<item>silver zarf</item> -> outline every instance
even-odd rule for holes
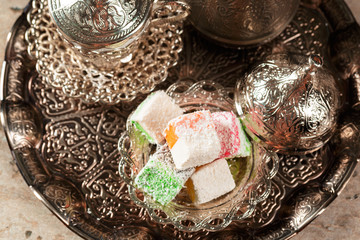
[[[139,35],[135,32],[129,33],[125,39],[114,39],[115,44],[111,44],[106,36],[121,36],[114,34],[132,23],[129,19],[122,23],[114,14],[125,10],[127,17],[135,17],[139,6],[145,7],[149,1],[133,0],[126,1],[120,0],[34,0],[31,4],[31,11],[26,15],[30,25],[25,34],[29,55],[36,60],[36,68],[38,72],[51,86],[61,90],[66,95],[73,98],[80,98],[84,101],[90,103],[100,102],[106,104],[116,104],[122,101],[132,101],[139,94],[148,94],[160,83],[166,80],[169,69],[177,64],[183,45],[181,34],[183,30],[183,22],[189,11],[188,6],[180,1],[157,1],[152,4],[151,14],[148,20],[149,24],[144,26],[144,31]],[[73,28],[74,32],[81,39],[69,35],[65,37],[66,26]],[[95,38],[88,45],[85,41],[86,36]],[[101,24],[103,18],[107,19],[107,23]],[[131,45],[117,45],[121,43],[128,43]],[[51,12],[48,4],[53,4]]]
[[[314,151],[322,147],[331,137],[336,127],[338,111],[341,106],[341,100],[335,78],[327,69],[322,66],[323,63],[321,57],[314,55],[309,57],[298,55],[284,55],[280,54],[270,56],[266,61],[258,65],[241,80],[237,84],[236,93],[236,104],[237,110],[248,132],[255,140],[262,141],[269,147],[284,153],[306,153]]]
[[[110,71],[114,69],[119,61],[128,61],[132,58],[132,54],[146,37],[147,30],[153,27],[166,27],[171,23],[182,21],[188,16],[188,6],[183,1],[123,0],[48,0],[49,11],[52,19],[62,38],[82,56],[84,62],[91,62],[97,69]],[[161,19],[154,17],[159,11],[163,11],[164,7],[172,13]],[[179,11],[181,5],[185,10]]]
[[[148,0],[133,0],[129,1],[119,0],[49,0],[49,8],[51,15],[59,29],[70,42],[74,42],[91,49],[97,49],[122,42],[121,45],[127,45],[130,38],[134,37],[137,33],[143,31],[145,22],[149,19],[152,1]]]

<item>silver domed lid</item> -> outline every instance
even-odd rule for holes
[[[306,153],[314,151],[322,147],[331,137],[335,130],[337,121],[337,117],[341,104],[341,99],[336,81],[330,70],[322,66],[322,60],[320,56],[313,55],[309,57],[295,54],[289,55],[280,55],[271,55],[266,61],[259,64],[242,79],[238,81],[235,94],[237,110],[249,134],[256,140],[261,140],[264,144],[273,149],[285,153]]]
[[[49,0],[49,11],[55,23],[60,31],[68,41],[90,49],[98,49],[116,44],[116,46],[126,45],[129,39],[136,37],[138,32],[142,31],[149,17],[153,1],[149,0]]]

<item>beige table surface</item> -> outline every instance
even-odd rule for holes
[[[71,231],[44,206],[35,196],[27,186],[12,159],[2,128],[0,134],[0,239],[19,240],[23,239],[36,240],[77,240],[81,238]],[[359,164],[352,178],[340,196],[327,208],[323,214],[316,219],[293,239],[295,240],[312,239],[324,239],[328,240],[332,239],[355,240],[360,239],[360,197],[360,164]],[[8,33],[16,18],[20,15],[21,11],[16,11],[16,8],[22,8],[27,4],[28,0],[1,0],[0,21],[0,56],[3,60],[6,38]],[[360,23],[360,0],[346,0],[357,19]]]

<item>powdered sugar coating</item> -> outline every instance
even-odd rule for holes
[[[199,167],[191,177],[192,185],[193,189],[189,189],[190,191],[194,191],[194,193],[189,193],[189,195],[194,195],[193,201],[197,204],[201,204],[210,201],[223,195],[229,192],[235,188],[235,182],[229,168],[227,161],[224,159],[219,159],[203,166]]]
[[[177,168],[181,169],[198,166],[208,163],[218,158],[221,148],[220,142],[213,123],[210,111],[198,111],[177,117],[169,122],[167,127],[164,132],[165,137],[173,157],[174,162]]]
[[[161,144],[164,139],[162,133],[168,122],[172,119],[183,114],[183,110],[176,104],[174,102],[172,98],[167,95],[164,91],[156,91],[147,97],[138,107],[135,111],[131,118],[132,123],[141,131],[142,131],[147,138],[151,143]]]
[[[221,150],[219,158],[230,158],[234,157],[239,156],[245,157],[250,155],[251,144],[247,138],[244,132],[240,121],[233,112],[215,112],[211,114],[215,128],[219,138],[221,145]]]
[[[173,200],[183,187],[185,183],[194,172],[196,170],[193,168],[182,170],[177,170],[174,165],[171,159],[171,155],[169,151],[165,151],[161,150],[150,156],[149,160],[136,177],[135,180],[137,187],[141,189],[148,194],[154,198],[155,200],[164,205]]]

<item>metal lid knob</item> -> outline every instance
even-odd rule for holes
[[[90,49],[110,48],[122,46],[126,46],[143,31],[149,18],[153,1],[149,0],[49,0],[49,8],[50,14],[61,33],[68,41]]]

